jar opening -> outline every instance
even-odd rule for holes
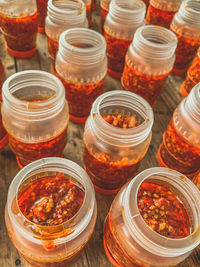
[[[200,10],[200,3],[198,1],[190,0],[188,1],[186,1],[185,5],[186,4],[185,8],[188,9],[188,12],[190,8],[191,10],[191,11],[199,13],[198,14],[199,16]]]
[[[199,221],[200,223],[199,191],[191,181],[180,173],[170,169],[157,167],[155,168],[151,168],[144,171],[139,174],[129,183],[123,200],[124,212],[124,220],[131,235],[136,238],[139,244],[147,250],[157,255],[170,257],[180,255],[193,249],[200,241],[198,235],[200,232]],[[186,235],[176,239],[176,233],[173,238],[169,236],[160,234],[166,227],[172,231],[173,229],[168,225],[176,220],[180,226],[182,220],[179,221],[179,215],[183,216],[188,221]],[[144,191],[142,197],[139,189],[144,181],[153,181],[153,183],[157,183],[161,186],[155,196],[148,190]],[[162,204],[159,211],[159,218],[164,219],[158,227],[160,227],[160,233],[150,228],[156,228],[156,221],[157,216],[150,221],[152,227],[149,226],[145,220],[156,215],[156,207],[150,207],[154,205],[154,197],[156,203]],[[168,209],[168,215],[164,214],[166,202],[169,205],[173,198],[173,193],[176,197],[176,204],[169,208]],[[177,204],[184,206],[185,212],[186,213],[176,214],[178,209],[176,209]],[[168,196],[168,203],[164,199],[168,189],[171,191],[171,197]],[[144,219],[142,215],[143,208],[147,208],[147,214]],[[162,192],[162,188],[167,188],[163,194]],[[180,229],[176,229],[175,233],[179,231],[183,225],[181,225]],[[148,202],[149,198],[153,203]],[[147,203],[153,204],[149,206]],[[138,233],[136,237],[135,233]],[[183,224],[187,221],[185,220]]]
[[[81,208],[83,204],[85,196],[85,190],[84,186],[75,179],[65,174],[60,172],[45,171],[38,174],[31,174],[20,184],[16,193],[16,199],[18,208],[21,215],[31,224],[35,224],[40,228],[45,227],[45,229],[52,228],[60,228],[61,225],[68,223],[73,220]]]
[[[63,14],[67,15],[70,14],[75,15],[83,13],[84,9],[85,11],[85,6],[83,2],[79,0],[50,0],[48,3],[48,11],[51,12],[55,12],[58,14]]]

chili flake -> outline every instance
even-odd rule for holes
[[[129,46],[131,44],[132,40],[119,39],[107,33],[105,28],[104,32],[104,36],[106,40],[107,44],[107,48],[108,68],[108,74],[113,77],[117,79],[119,79],[121,78],[124,67],[125,61],[125,56]]]
[[[200,191],[200,170],[199,173],[194,177],[193,181],[194,183],[198,188]]]
[[[156,25],[162,26],[166,28],[170,28],[170,25],[173,18],[176,12],[173,11],[161,10],[157,8],[156,8],[150,4],[147,11],[146,20],[147,24]]]
[[[38,32],[43,33],[44,33],[45,24],[45,20],[47,12],[47,4],[48,0],[36,0],[37,4],[38,20]]]
[[[104,9],[101,5],[101,24],[102,32],[104,32],[104,25],[106,17],[108,13],[108,10]]]
[[[17,199],[19,208],[23,215],[30,221],[36,224],[47,226],[58,225],[63,223],[72,218],[78,211],[81,207],[84,199],[84,191],[77,185],[69,179],[71,178],[55,176],[57,177],[44,177],[32,182],[23,188],[19,193]]]
[[[161,235],[166,237],[179,239],[190,235],[191,231],[191,224],[190,220],[189,215],[182,201],[177,193],[171,188],[164,184],[159,183],[152,181],[146,181],[141,184],[138,193],[137,198],[138,206],[140,213],[144,220],[152,229]]]
[[[144,74],[130,66],[126,63],[124,69],[121,81],[123,89],[137,94],[141,96],[148,101],[151,106],[153,106],[154,105],[157,98],[161,93],[164,87],[167,78],[169,74],[169,73],[164,74],[159,76],[155,76],[146,74]]]
[[[57,54],[58,48],[58,41],[54,40],[47,35],[48,47],[48,53],[51,60],[52,65],[55,66],[56,52]]]

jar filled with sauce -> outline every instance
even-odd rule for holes
[[[126,55],[125,65],[121,80],[122,88],[132,92],[138,94],[147,100],[151,106],[154,106],[157,98],[161,93],[164,87],[167,78],[171,70],[172,70],[175,59],[175,51],[177,44],[177,39],[174,33],[167,29],[163,27],[159,27],[154,25],[146,25],[137,29],[137,30],[134,36],[134,39],[130,46]]]
[[[9,54],[15,57],[20,58],[27,58],[33,56],[36,52],[36,38],[38,25],[36,0],[24,0],[20,1],[18,0],[8,1],[0,0],[0,18],[1,30],[5,39],[6,43],[6,47]]]
[[[199,237],[200,233],[200,192],[192,182],[181,174],[173,170],[158,167],[147,169],[139,174],[122,188],[114,200],[104,224],[103,236],[105,251],[110,262],[115,266],[121,266],[126,267],[130,266],[145,267],[151,267],[155,266],[160,267],[164,267],[175,266],[189,256],[192,251],[199,245],[200,241]]]
[[[180,91],[183,97],[189,96],[188,95],[194,86],[200,82],[200,48],[199,48],[195,57],[191,65],[188,69],[186,77],[182,85],[181,86]]]
[[[48,44],[48,53],[51,60],[51,64],[52,72],[55,73],[55,62],[56,54],[58,50],[58,45],[60,34],[64,31],[71,28],[79,27],[88,28],[88,22],[86,16],[86,10],[85,5],[82,0],[49,0],[48,2],[46,22],[45,27],[45,31],[47,36]]]
[[[2,90],[3,101],[2,108],[2,117],[4,126],[8,133],[9,137],[9,146],[16,156],[18,164],[21,168],[35,160],[45,157],[50,157],[54,156],[61,157],[67,141],[67,129],[69,118],[68,109],[68,105],[65,99],[65,90],[60,80],[53,75],[43,71],[37,71],[32,70],[19,72],[11,76],[4,82]]]
[[[47,4],[48,0],[36,0],[37,4],[38,20],[38,32],[41,33],[45,33],[45,20],[47,13]]]
[[[105,19],[104,30],[104,36],[106,40],[107,44],[108,69],[108,74],[112,77],[117,79],[121,78],[124,66],[125,60],[125,56],[129,46],[133,39],[134,34],[137,28],[144,25],[144,21],[146,6],[143,1],[137,0],[129,0],[131,1],[123,0],[114,0],[110,2],[109,12]]]
[[[190,0],[184,0],[181,5],[178,12],[175,15],[170,26],[170,30],[175,33],[178,39],[178,43],[176,51],[176,58],[172,72],[174,74],[179,75],[185,73],[187,70],[189,65],[193,59],[195,55],[200,44],[200,1]]]
[[[66,92],[66,96],[69,106],[70,120],[76,123],[84,123],[89,115],[92,104],[97,97],[103,93],[104,80],[107,70],[106,45],[104,37],[97,32],[89,29],[74,28],[66,31],[61,34],[59,42],[59,48],[56,59],[56,75],[60,78],[64,85]]]
[[[111,0],[101,0],[100,2],[101,18],[101,23],[102,33],[104,30],[104,26],[105,20],[109,10],[109,7]]]
[[[5,76],[4,67],[0,59],[0,151],[6,144],[7,146],[8,140],[8,136],[6,131],[3,126],[1,113],[1,109],[2,95],[2,86],[5,79]]]
[[[94,230],[97,214],[97,210],[94,190],[91,182],[88,176],[82,168],[77,164],[71,161],[64,159],[54,157],[50,158],[44,158],[34,162],[22,169],[14,178],[9,188],[7,202],[5,210],[5,218],[8,234],[14,245],[22,257],[32,266],[49,267],[47,266],[58,267],[65,267],[78,258],[80,254],[89,240]]]
[[[169,168],[174,169],[182,173],[190,178],[192,178],[198,170],[200,166],[200,101],[200,83],[193,88],[188,97],[183,100],[175,110],[170,122],[165,131],[163,135],[163,141],[158,151],[157,155],[157,159],[160,166],[164,166]]]
[[[96,191],[105,194],[114,194],[118,192],[123,185],[137,174],[140,164],[148,149],[151,139],[152,133],[151,131],[153,123],[153,111],[149,104],[141,97],[132,93],[119,90],[105,93],[98,98],[97,98],[92,107],[90,115],[86,122],[83,136],[84,144],[83,160],[85,169],[93,183]]]
[[[165,0],[150,0],[150,4],[148,8],[146,18],[146,22],[147,24],[156,25],[164,27],[169,28],[172,20],[175,14],[178,10],[181,4],[181,1],[179,0],[169,0],[171,1]]]

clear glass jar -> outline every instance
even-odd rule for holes
[[[100,1],[101,15],[101,24],[102,34],[104,30],[104,25],[106,17],[108,13],[111,0],[102,0]]]
[[[180,89],[180,91],[183,97],[189,96],[188,95],[194,86],[200,82],[200,48],[199,48],[195,57],[192,63],[187,72],[186,78],[185,79]]]
[[[172,72],[174,74],[180,75],[187,71],[189,65],[191,61],[195,55],[200,44],[200,2],[193,0],[184,0],[181,5],[178,12],[175,15],[170,26],[170,30],[174,32],[178,39],[178,45],[176,51],[176,58]]]
[[[90,115],[87,120],[85,126],[83,138],[84,140],[84,147],[83,160],[85,168],[94,185],[96,191],[105,194],[112,194],[117,193],[124,184],[135,176],[138,171],[141,161],[148,149],[151,139],[152,133],[151,131],[153,123],[153,112],[149,104],[141,97],[130,92],[116,90],[114,91],[105,93],[97,99],[93,104]]]
[[[86,13],[89,25],[90,27],[92,24],[92,0],[83,0],[84,4],[85,2],[86,9]]]
[[[34,55],[36,51],[36,38],[38,25],[37,16],[37,9],[36,0],[14,0],[10,1],[0,0],[0,18],[1,30],[4,36],[6,42],[6,46],[8,53],[15,57],[22,58],[26,58],[30,57]]]
[[[10,147],[16,156],[19,166],[22,167],[35,160],[45,157],[57,156],[61,157],[67,141],[67,127],[69,119],[68,109],[68,105],[65,99],[65,91],[63,86],[59,79],[53,75],[43,71],[37,71],[31,70],[16,73],[8,78],[3,85],[2,92],[3,99],[2,110],[2,117],[4,126],[8,133],[9,137],[9,143]]]
[[[84,123],[88,116],[89,115],[92,104],[97,97],[103,93],[104,79],[107,71],[106,42],[102,35],[92,30],[77,28],[73,28],[62,33],[59,42],[59,50],[56,59],[56,73],[63,83],[66,91],[66,96],[69,106],[70,120],[77,123]]]
[[[148,25],[138,28],[134,36],[134,39],[132,43],[129,47],[126,57],[125,65],[121,81],[122,86],[124,90],[127,90],[138,94],[147,100],[152,107],[155,103],[156,99],[161,93],[164,87],[165,82],[171,70],[172,70],[175,58],[175,51],[177,44],[177,39],[175,35],[169,30],[163,27],[159,27],[152,25]]]
[[[6,144],[7,146],[8,140],[8,136],[6,131],[3,126],[1,113],[1,109],[2,95],[2,86],[5,79],[5,76],[4,67],[0,59],[0,151]]]
[[[200,83],[193,88],[188,97],[183,100],[175,110],[172,118],[168,126],[163,135],[163,141],[158,151],[157,158],[160,166],[166,166],[181,172],[190,178],[192,178],[198,170],[200,166],[200,106]]]
[[[60,34],[64,31],[71,28],[81,27],[86,28],[88,27],[88,22],[86,16],[86,11],[85,6],[82,0],[49,0],[48,2],[46,22],[45,25],[45,31],[47,36],[48,44],[48,53],[51,60],[52,68],[52,72],[55,73],[55,62],[56,54],[58,50],[58,45]]]
[[[150,0],[150,4],[147,11],[146,19],[146,23],[148,24],[162,26],[168,28],[169,28],[172,20],[175,14],[178,10],[181,4],[181,1],[179,0],[173,0],[167,1],[169,0]]]
[[[109,12],[106,18],[104,26],[104,36],[106,40],[107,44],[108,69],[108,74],[114,78],[120,79],[123,71],[125,60],[125,56],[129,46],[133,39],[134,34],[137,28],[144,25],[144,20],[146,8],[145,3],[141,1],[129,0],[131,1],[123,0],[113,0],[110,5]]]
[[[28,263],[34,266],[46,267],[50,266],[57,267],[63,267],[67,266],[78,257],[93,233],[97,214],[97,210],[94,190],[91,181],[83,169],[77,164],[69,160],[58,158],[44,158],[30,164],[21,170],[14,178],[9,188],[5,213],[5,219],[8,232],[10,238],[18,251]],[[46,224],[49,221],[44,219],[44,224],[35,223],[25,216],[22,211],[24,200],[27,206],[32,202],[35,207],[39,204],[34,201],[38,198],[47,190],[46,200],[51,199],[58,205],[60,201],[60,196],[62,192],[66,196],[66,190],[72,185],[84,193],[84,198],[78,211],[69,219],[59,224],[52,225]],[[79,195],[75,195],[74,199],[68,199],[68,203],[73,203],[80,202]],[[63,182],[67,182],[67,188],[63,187],[57,188],[55,182],[59,183]],[[44,213],[41,208],[38,217]],[[37,188],[31,188],[31,185],[37,185]],[[53,212],[59,213],[53,206]],[[26,189],[26,194],[22,194],[24,189]],[[54,193],[50,195],[51,190],[54,189]],[[31,210],[27,208],[27,215]],[[32,197],[28,197],[32,191]],[[32,214],[36,216],[34,209]],[[39,203],[43,200],[39,198]],[[66,213],[67,208],[63,208]],[[45,215],[48,219],[49,214]],[[63,211],[61,218],[65,213]],[[40,185],[44,185],[42,189]],[[57,201],[55,196],[58,196]]]
[[[200,242],[199,236],[200,234],[200,207],[199,203],[200,199],[200,193],[193,183],[180,173],[169,169],[156,167],[148,169],[140,173],[129,183],[124,186],[115,198],[112,204],[108,215],[104,224],[104,231],[103,235],[104,239],[104,246],[107,256],[114,266],[122,266],[126,267],[130,266],[151,267],[155,266],[160,267],[167,267],[176,265],[185,259]],[[177,194],[179,203],[182,201],[182,204],[187,212],[187,220],[190,221],[191,233],[184,238],[169,238],[153,230],[144,220],[139,209],[140,202],[139,201],[138,191],[143,181],[163,185]]]
[[[45,20],[47,13],[47,4],[48,0],[36,0],[37,4],[38,20],[38,32],[41,33],[45,33]]]

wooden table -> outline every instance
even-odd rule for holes
[[[0,212],[0,267],[15,267],[13,266],[25,267],[30,266],[21,259],[17,251],[10,241],[6,229],[4,221],[4,209],[6,201],[8,188],[10,183],[19,170],[15,157],[7,145],[0,154]],[[158,99],[154,109],[155,119],[153,129],[153,137],[148,152],[142,162],[140,169],[140,171],[150,167],[158,166],[156,159],[156,153],[162,139],[162,134],[166,127],[171,117],[174,110],[182,98],[179,92],[179,88],[184,77],[169,76],[164,91]],[[78,267],[82,266],[97,267],[111,267],[112,265],[108,260],[104,252],[103,245],[103,236],[102,231],[104,219],[107,214],[113,198],[112,196],[104,196],[97,193],[96,197],[98,205],[98,216],[95,230],[93,235],[81,256],[77,262],[72,264],[71,266]],[[45,35],[38,34],[37,43],[38,51],[36,55],[29,59],[16,59],[10,56],[5,50],[3,37],[0,35],[0,57],[4,65],[7,77],[16,72],[33,69],[39,70],[50,71],[50,64],[47,53],[47,44]],[[83,132],[83,127],[70,122],[68,129],[68,142],[64,151],[64,157],[73,161],[83,166],[82,158],[83,144],[82,138]],[[200,247],[198,247],[184,262],[178,265],[178,267],[195,267],[200,266]],[[121,89],[120,82],[106,76],[105,87],[105,91],[117,89]],[[100,18],[98,9],[97,11],[93,12],[93,29],[98,30],[99,22]]]

